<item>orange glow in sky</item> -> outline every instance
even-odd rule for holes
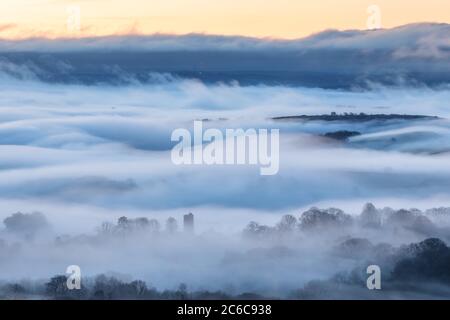
[[[0,0],[0,37],[16,39],[38,36],[49,37],[75,37],[133,33],[137,34],[170,33],[176,34],[199,33],[284,38],[297,38],[327,29],[366,29],[368,16],[367,9],[372,4],[378,5],[381,10],[381,25],[386,28],[417,22],[450,22],[450,0],[429,0],[425,1],[407,0],[262,0],[83,0],[76,1],[62,0]]]

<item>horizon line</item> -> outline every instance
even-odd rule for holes
[[[353,28],[349,29],[327,28],[320,31],[310,33],[309,35],[291,38],[287,37],[261,36],[263,37],[237,34],[220,34],[204,32],[171,33],[170,32],[136,33],[114,33],[102,35],[63,36],[57,36],[53,37],[49,36],[43,36],[39,35],[20,38],[6,38],[1,36],[1,29],[0,32],[0,42],[22,42],[38,40],[43,41],[65,41],[88,40],[115,38],[137,38],[141,37],[145,38],[158,37],[166,37],[181,38],[191,36],[230,38],[236,38],[261,41],[286,42],[293,42],[307,39],[322,34],[329,32],[347,33],[348,32],[358,32],[362,33],[375,32],[391,31],[413,26],[450,26],[450,23],[444,22],[431,22],[423,21],[421,22],[415,22],[391,27],[374,29],[363,29]]]

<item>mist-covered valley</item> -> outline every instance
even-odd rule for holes
[[[297,43],[234,38],[218,39],[225,45],[218,50],[229,58],[232,65],[218,71],[216,56],[183,74],[183,52],[209,54],[214,38],[198,36],[128,39],[137,54],[128,59],[119,59],[124,49],[123,38],[71,41],[69,47],[82,44],[84,55],[77,50],[61,49],[61,42],[37,39],[13,44],[1,41],[0,78],[0,223],[0,297],[34,299],[154,299],[267,298],[309,299],[448,299],[450,295],[450,164],[450,91],[448,85],[448,52],[439,41],[432,52],[422,50],[424,28],[437,37],[425,38],[433,43],[448,25],[417,25],[378,33],[325,33]],[[263,176],[258,165],[175,165],[171,158],[173,130],[181,128],[194,132],[194,121],[201,121],[204,129],[279,129],[279,169],[275,175]],[[330,75],[308,83],[286,81],[288,64],[275,59],[279,51],[295,60],[297,48],[308,58],[295,71],[300,74],[326,56],[346,55],[350,49],[360,59],[349,73],[343,68],[329,69]],[[261,69],[268,51],[274,64],[265,69],[275,81],[244,69],[237,58],[258,55],[254,67]],[[64,286],[67,266],[78,265],[82,273],[82,290],[70,291]],[[369,290],[366,286],[368,265],[379,265],[382,273],[382,290]],[[376,78],[366,77],[372,57],[380,56],[389,56],[390,71],[380,70]],[[155,56],[134,60],[149,51],[172,53],[159,71],[151,67]],[[405,37],[418,38],[414,45],[392,48],[390,38]],[[191,211],[195,218],[194,232],[184,232],[183,216]],[[105,45],[114,53],[106,63],[101,61]],[[336,52],[329,51],[321,41],[334,43]],[[214,72],[215,77],[206,79],[202,72]],[[238,75],[251,77],[251,81],[239,81]],[[374,50],[365,56],[365,44]],[[338,83],[345,73],[349,82]],[[139,69],[139,61],[148,67]]]
[[[335,208],[322,209],[313,207],[299,214],[285,214],[273,226],[251,221],[239,232],[226,234],[212,230],[197,231],[194,224],[182,226],[179,220],[170,217],[165,221],[145,217],[131,218],[123,216],[115,221],[105,221],[91,232],[83,234],[58,235],[43,213],[15,213],[4,220],[1,245],[2,271],[10,276],[0,283],[1,298],[29,299],[280,299],[447,299],[449,294],[450,276],[448,269],[450,249],[447,245],[450,231],[450,208],[434,208],[430,210],[379,208],[368,202],[356,216]],[[75,261],[83,273],[81,290],[69,290],[66,285],[67,278],[63,270]],[[377,265],[382,271],[382,290],[369,291],[366,286],[367,267]]]
[[[368,200],[383,207],[428,209],[448,206],[449,174],[448,157],[449,125],[445,108],[447,90],[381,88],[367,92],[343,92],[320,89],[227,85],[207,85],[195,80],[166,80],[161,84],[120,87],[100,86],[52,85],[31,81],[10,80],[2,82],[1,109],[1,217],[6,227],[1,232],[1,265],[4,297],[47,298],[217,298],[221,297],[296,298],[448,298],[448,279],[436,271],[429,274],[422,269],[401,271],[404,247],[416,245],[427,252],[436,244],[443,251],[435,253],[447,263],[448,209],[439,214],[409,211],[395,219],[389,209],[384,210],[378,226],[368,226],[361,222],[361,209]],[[171,161],[171,130],[181,127],[191,128],[193,121],[201,118],[206,128],[280,128],[280,170],[276,176],[261,176],[257,166],[176,166]],[[85,288],[84,294],[49,289],[50,278],[64,273],[67,266],[76,264],[81,267]],[[317,216],[318,229],[305,227],[303,213],[313,206],[321,208],[335,207],[345,210],[347,222],[333,222],[336,209]],[[382,265],[383,285],[382,293],[370,291],[365,287],[365,268],[372,263]],[[116,224],[121,216],[158,220],[158,224],[125,231]],[[431,116],[404,119],[400,116],[360,121],[345,120],[360,113],[394,115],[417,114]],[[293,115],[329,115],[335,112],[338,120],[296,119],[285,120],[272,118]],[[195,236],[182,231],[182,216],[189,212],[195,213]],[[285,233],[278,222],[288,213],[299,220]],[[165,221],[170,217],[178,219],[178,231],[172,234],[166,231]],[[147,291],[132,286],[134,280],[145,280]],[[19,211],[25,214],[15,228],[11,222]],[[31,212],[42,212],[42,222],[33,222]],[[97,280],[110,289],[94,290]],[[339,136],[339,132],[354,132],[349,136]]]

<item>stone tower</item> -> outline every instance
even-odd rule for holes
[[[184,232],[189,233],[193,233],[194,231],[194,215],[191,213],[190,213],[183,216],[183,222]]]

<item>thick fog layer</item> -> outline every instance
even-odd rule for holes
[[[19,201],[27,212],[40,209],[33,203],[63,205],[67,209],[87,205],[116,210],[174,210],[203,206],[278,210],[295,209],[323,201],[361,201],[358,207],[367,200],[394,196],[397,200],[414,201],[422,207],[446,204],[449,172],[448,162],[449,130],[447,102],[450,94],[448,90],[412,89],[379,89],[369,92],[343,92],[330,90],[258,86],[247,87],[220,85],[210,86],[195,80],[175,80],[155,85],[138,85],[126,87],[55,85],[4,79],[1,86],[0,134],[1,152],[0,195],[14,211],[12,202]],[[204,128],[277,128],[281,129],[280,148],[280,170],[276,176],[259,176],[259,166],[175,166],[171,160],[171,132],[177,128],[192,128],[195,119],[205,119]],[[354,122],[336,121],[306,121],[272,120],[271,117],[305,114],[327,114],[331,112],[418,114],[440,117],[411,120],[396,119],[383,121]],[[344,141],[327,138],[325,134],[344,130],[361,133]]]

